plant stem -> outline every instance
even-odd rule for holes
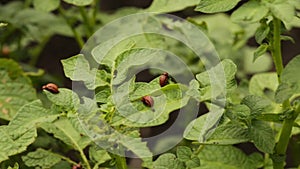
[[[300,105],[298,105],[296,109],[294,111],[292,117],[285,120],[284,121],[280,136],[279,140],[275,148],[275,154],[274,152],[275,157],[283,157],[281,158],[285,157],[285,156],[289,141],[293,125],[295,120],[300,113]],[[276,161],[276,158],[274,159],[273,157],[273,168],[276,169],[283,169],[284,167],[284,160],[282,160]]]
[[[283,124],[280,135],[279,140],[275,147],[273,156],[272,161],[273,159],[273,168],[276,169],[283,169],[284,167],[285,156],[289,141],[294,122],[297,116],[296,117],[288,118],[283,121]],[[280,84],[281,80],[281,74],[283,70],[284,67],[282,62],[281,47],[281,41],[280,37],[281,31],[281,21],[273,15],[273,33],[272,48],[271,52],[272,56],[275,66],[278,78],[278,81]],[[289,108],[290,107],[289,100],[285,100],[282,104],[283,109],[285,110]]]
[[[83,19],[85,25],[87,29],[88,35],[89,38],[93,33],[93,26],[91,21],[87,14],[87,13],[84,7],[80,6],[79,5],[79,10]]]
[[[126,159],[125,158],[120,156],[116,156],[116,165],[117,169],[127,169]]]
[[[280,78],[283,68],[282,58],[281,51],[281,41],[280,37],[281,31],[281,21],[277,18],[274,15],[273,24],[273,39],[272,48],[271,52],[275,66],[277,73],[279,84],[281,81],[281,76]]]
[[[122,156],[116,155],[118,154],[109,154],[115,159],[116,163],[116,169],[127,169],[127,167],[126,158]]]
[[[75,29],[70,21],[67,17],[63,8],[60,6],[59,9],[60,14],[62,15],[68,25],[72,31],[75,38],[80,48],[82,48],[84,45],[84,40],[82,38]]]

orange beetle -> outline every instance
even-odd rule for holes
[[[52,83],[48,83],[48,84],[43,86],[42,89],[45,90],[46,90],[54,94],[55,94],[59,93],[58,86],[56,84]]]
[[[142,97],[142,100],[145,105],[149,107],[152,107],[154,105],[154,101],[151,96],[147,96],[149,95]]]

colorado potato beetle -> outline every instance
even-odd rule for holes
[[[82,167],[80,163],[79,163],[75,165],[73,165],[72,169],[82,169]]]
[[[163,87],[163,86],[167,85],[169,77],[168,73],[166,72],[162,74],[159,79],[160,86]]]
[[[142,97],[142,101],[146,106],[151,107],[154,105],[154,101],[151,96],[147,96],[149,95]]]
[[[56,84],[52,83],[48,83],[48,84],[41,87],[43,88],[41,89],[46,90],[54,94],[55,94],[59,93],[58,86]]]
[[[8,46],[4,45],[2,48],[2,53],[4,56],[8,56],[10,53],[10,48]]]

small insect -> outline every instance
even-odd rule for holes
[[[149,95],[142,97],[142,101],[146,106],[151,107],[154,105],[154,101],[151,96],[147,96]]]
[[[79,163],[75,165],[73,165],[72,169],[82,169],[82,167],[80,163]]]
[[[165,86],[168,82],[169,76],[167,72],[164,73],[160,76],[159,81],[161,87]]]
[[[48,84],[43,86],[42,89],[45,90],[46,90],[54,94],[55,94],[59,93],[58,86],[57,85],[52,83],[48,83]]]
[[[5,46],[2,47],[2,53],[4,56],[8,56],[10,53],[10,48],[9,47],[5,45]]]

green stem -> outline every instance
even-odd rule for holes
[[[273,164],[273,168],[276,169],[283,169],[284,165],[286,151],[289,141],[295,118],[286,118],[283,122],[283,124],[279,138],[279,140],[274,149],[274,153],[272,156]],[[280,37],[281,31],[281,21],[273,15],[273,37],[271,45],[272,46],[271,51],[272,56],[275,66],[278,78],[278,81],[280,84],[281,80],[281,74],[283,70],[284,67],[282,62],[281,47],[281,41]],[[282,106],[284,110],[288,109],[290,107],[289,100],[287,100],[283,102]]]
[[[60,13],[63,17],[68,25],[72,31],[75,38],[80,48],[82,48],[84,45],[84,40],[82,38],[75,29],[70,21],[67,17],[63,8],[61,7],[59,7],[59,11]]]
[[[285,156],[289,141],[291,133],[295,119],[296,119],[300,112],[300,105],[298,105],[298,106],[293,112],[293,113],[292,117],[284,120],[279,140],[275,148],[275,151],[273,155],[274,159],[273,157],[273,168],[276,169],[283,169],[284,167]]]
[[[281,76],[280,78],[283,68],[282,58],[281,51],[281,41],[280,37],[281,31],[281,21],[274,16],[273,23],[273,38],[272,49],[271,51],[273,59],[277,73],[279,84],[281,81]]]
[[[194,152],[194,156],[195,154],[197,156],[202,150],[205,146],[203,145],[199,145],[198,149]]]
[[[88,35],[89,38],[93,33],[93,27],[92,22],[88,16],[86,11],[84,7],[80,6],[79,5],[79,10],[82,17],[85,25],[87,29]]]
[[[113,159],[115,159],[116,165],[116,169],[127,169],[126,157],[125,159],[125,157],[114,154],[110,154]]]
[[[127,169],[126,159],[125,158],[120,156],[116,156],[116,165],[117,169]]]

